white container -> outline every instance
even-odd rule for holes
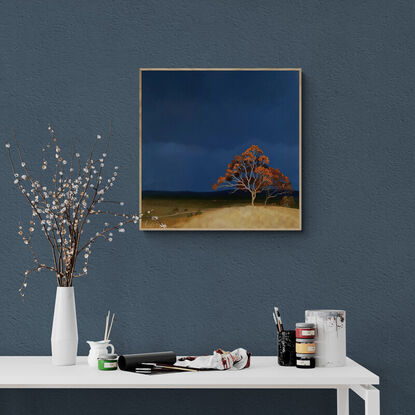
[[[110,354],[115,354],[115,350],[113,345],[111,343],[110,345],[110,340],[102,340],[100,341],[87,341],[87,342],[90,346],[90,350],[88,356],[88,362],[89,366],[96,368],[98,368],[98,364],[97,360],[100,355],[105,355],[109,354],[108,349],[109,347],[110,349]]]
[[[342,310],[306,310],[305,315],[305,321],[308,323],[314,323],[316,327],[316,335],[315,339],[316,347],[316,352],[315,356],[316,362],[316,366],[321,367],[341,367],[345,365],[346,359],[346,313]]]
[[[74,287],[57,287],[54,314],[51,338],[52,362],[55,365],[75,365],[78,345],[78,336],[75,304],[74,291]]]

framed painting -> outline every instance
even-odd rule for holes
[[[144,215],[140,225],[140,230],[160,230],[160,220],[167,230],[227,230],[298,231],[302,229],[301,148],[301,69],[270,68],[262,69],[184,69],[147,68],[139,70],[140,177],[140,210]]]

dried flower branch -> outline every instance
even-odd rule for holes
[[[27,231],[19,224],[18,233],[30,250],[35,266],[25,271],[23,283],[19,290],[21,296],[24,297],[24,290],[27,286],[29,276],[32,272],[46,270],[54,272],[59,286],[72,287],[73,279],[87,274],[92,245],[101,237],[111,243],[114,235],[112,231],[125,232],[125,225],[130,223],[137,224],[143,217],[150,218],[162,228],[167,228],[156,216],[151,216],[151,210],[145,215],[141,213],[129,214],[101,209],[100,205],[106,203],[124,206],[124,202],[105,200],[106,193],[114,186],[119,168],[115,165],[111,177],[105,181],[103,177],[104,162],[107,156],[111,133],[111,129],[105,144],[105,150],[98,158],[94,158],[96,147],[102,139],[101,135],[97,135],[85,164],[82,164],[80,154],[73,145],[69,166],[67,160],[63,158],[54,130],[49,126],[50,140],[42,150],[41,172],[45,172],[50,164],[47,159],[47,150],[53,147],[55,163],[50,186],[32,177],[23,156],[23,153],[15,135],[13,136],[19,162],[18,166],[14,161],[10,142],[6,145],[14,182],[29,204],[32,212]],[[32,236],[38,228],[49,244],[53,263],[49,265],[40,262],[32,245]],[[84,235],[87,227],[91,222],[90,217],[104,215],[121,218],[120,222],[111,224],[105,221],[103,228],[88,238]],[[83,256],[82,271],[77,271],[77,262],[79,255]],[[74,166],[75,162],[77,166],[76,173]],[[40,226],[36,229],[36,221]]]

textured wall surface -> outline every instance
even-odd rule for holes
[[[172,349],[179,353],[209,353],[216,347],[246,347],[255,355],[275,354],[275,335],[270,313],[273,303],[281,306],[287,326],[303,319],[305,308],[332,307],[348,311],[348,354],[381,376],[382,414],[412,414],[414,409],[413,319],[414,267],[413,247],[415,84],[411,68],[415,65],[413,1],[225,1],[7,1],[0,0],[0,142],[6,142],[14,128],[30,162],[39,159],[41,145],[47,140],[47,122],[52,122],[59,137],[69,143],[74,136],[87,143],[99,132],[105,132],[113,119],[111,162],[120,166],[119,183],[115,192],[132,211],[138,204],[138,67],[303,67],[303,79],[303,232],[282,233],[144,233],[132,228],[109,245],[98,245],[91,260],[89,277],[76,283],[80,354],[87,354],[86,339],[102,337],[103,317],[109,307],[118,314],[112,337],[118,353]],[[0,391],[1,414],[136,414],[253,414],[335,413],[335,392],[326,391],[48,391]],[[38,274],[31,281],[23,304],[17,293],[30,256],[17,234],[18,220],[26,221],[30,214],[12,183],[3,144],[0,167],[1,201],[1,225],[0,355],[49,355],[55,284],[53,274]],[[352,413],[363,414],[363,403],[352,398]]]

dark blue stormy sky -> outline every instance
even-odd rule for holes
[[[258,145],[270,159],[270,165],[278,168],[291,179],[294,189],[299,189],[299,75],[298,71],[142,71],[142,190],[187,191],[209,191],[220,175],[224,175],[227,164],[231,161],[234,155],[241,153],[253,144]]]

